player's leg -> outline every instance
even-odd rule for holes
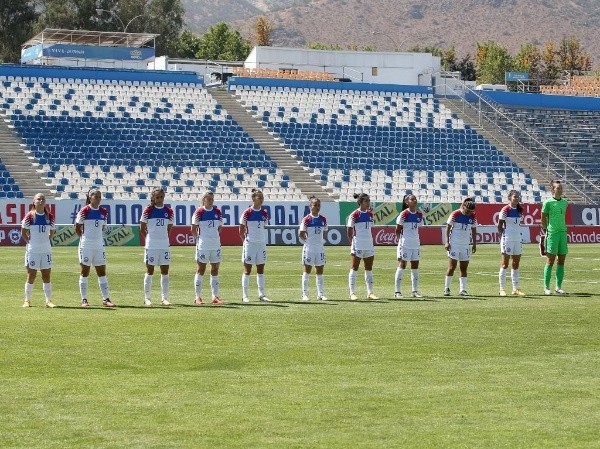
[[[365,277],[365,281],[367,289],[367,299],[379,299],[374,293],[373,288],[374,290],[374,279],[372,270],[374,262],[374,254],[370,254],[364,258]]]

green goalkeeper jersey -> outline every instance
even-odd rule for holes
[[[542,213],[546,214],[548,218],[548,232],[567,232],[566,217],[566,213],[568,205],[568,201],[563,198],[558,199],[550,198],[543,203],[542,208]]]

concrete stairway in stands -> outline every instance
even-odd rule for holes
[[[37,164],[29,158],[27,148],[21,139],[11,126],[9,121],[5,119],[1,110],[0,112],[0,159],[8,171],[19,187],[25,198],[31,198],[37,193],[42,193],[48,197],[53,196],[52,192],[48,189],[44,181],[37,170]]]
[[[304,165],[270,132],[261,124],[259,120],[241,105],[239,101],[223,87],[217,88],[208,88],[208,91],[219,104],[223,106],[233,118],[244,130],[269,156],[277,165],[307,197],[315,196],[324,201],[334,201],[339,198],[320,181],[308,167]]]

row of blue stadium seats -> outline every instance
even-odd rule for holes
[[[111,123],[124,126],[125,124],[138,125],[148,124],[155,125],[160,125],[170,127],[174,125],[183,125],[195,127],[206,126],[238,126],[231,116],[218,120],[213,120],[212,117],[198,117],[193,119],[163,118],[159,120],[153,120],[138,118],[120,118],[97,116],[64,117],[58,116],[46,116],[17,114],[16,111],[11,111],[11,120],[17,123],[24,121],[29,122],[40,123],[46,125],[54,122],[71,124],[78,123],[94,124]]]
[[[238,169],[255,168],[261,168],[265,169],[276,168],[275,162],[264,160],[243,160],[239,158],[231,158],[220,160],[209,157],[202,159],[196,157],[190,158],[186,158],[180,155],[155,155],[155,157],[136,160],[136,164],[141,167],[151,167],[160,165],[179,168],[192,167],[199,169],[202,168],[218,168],[223,169],[234,168]],[[86,158],[86,162],[90,165],[95,166],[120,165],[126,165],[131,163],[131,157],[123,157],[119,158],[107,157],[99,157],[96,153],[95,157]],[[40,157],[37,162],[42,165],[48,164],[73,165],[79,163],[82,158],[73,159],[49,157]]]

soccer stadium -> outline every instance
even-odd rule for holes
[[[246,60],[229,65],[154,58],[153,34],[45,29],[24,44],[21,64],[0,64],[0,237],[3,284],[1,297],[4,358],[2,377],[3,447],[187,448],[506,447],[549,448],[598,447],[600,404],[597,398],[600,228],[600,78],[573,75],[566,86],[544,85],[532,90],[518,78],[516,91],[478,88],[441,69],[440,58],[428,53],[334,51],[256,46]],[[103,236],[114,307],[102,307],[98,289],[90,282],[90,310],[84,311],[79,302],[76,223],[90,193],[99,191],[109,226]],[[21,308],[24,276],[21,229],[37,193],[43,194],[57,225],[52,242],[52,278],[56,308],[43,307],[38,279],[29,309]],[[144,239],[139,224],[154,189],[161,188],[173,215],[169,302],[144,303]],[[222,213],[220,285],[223,302],[194,302],[194,214],[209,190]],[[253,202],[253,189],[262,190],[268,216],[268,259],[265,276],[269,302],[243,297],[240,284],[243,212]],[[446,222],[468,197],[477,205],[477,229],[472,242],[480,244],[469,267],[469,297],[444,295]],[[544,260],[539,253],[543,203],[553,196],[551,180],[559,180],[570,203],[565,217],[569,247],[564,286],[543,294]],[[395,293],[397,218],[409,193],[414,195],[423,218],[419,295]],[[514,190],[522,203],[523,244],[520,295],[498,296],[499,216]],[[301,291],[302,261],[298,230],[315,196],[327,221],[325,284],[328,300]],[[360,266],[356,298],[348,295],[349,238],[346,218],[356,210],[359,193],[369,194],[376,262],[365,293]],[[408,294],[411,274],[408,268],[403,283]]]

